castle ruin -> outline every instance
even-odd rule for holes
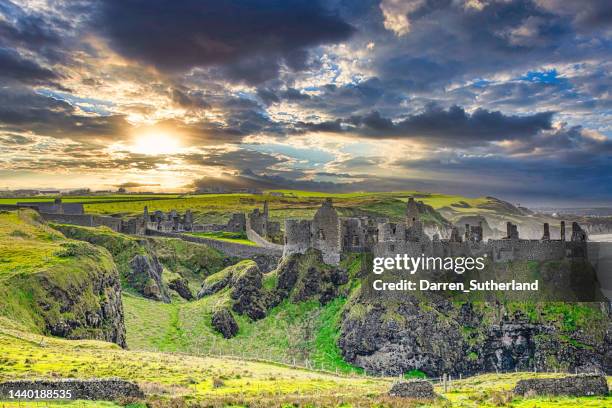
[[[343,253],[354,252],[371,252],[376,257],[392,257],[399,253],[415,256],[464,257],[473,257],[486,256],[495,261],[528,260],[559,260],[568,257],[584,256],[587,233],[576,223],[572,223],[572,233],[570,242],[565,240],[565,224],[561,221],[561,239],[551,239],[549,225],[545,223],[542,240],[529,240],[519,238],[518,225],[508,222],[506,236],[500,239],[484,241],[482,222],[475,225],[466,224],[463,238],[456,226],[452,228],[449,239],[441,239],[437,234],[431,238],[425,233],[416,201],[411,197],[406,204],[406,216],[404,222],[394,223],[387,220],[375,220],[368,217],[339,217],[330,199],[326,199],[311,220],[285,220],[285,236],[284,257],[296,253],[303,253],[309,248],[315,248],[322,252],[324,262],[337,265]]]

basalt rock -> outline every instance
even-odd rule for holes
[[[67,280],[64,276],[59,276],[54,272],[45,272],[31,276],[35,281],[32,286],[39,287],[43,292],[36,298],[37,306],[43,318],[46,332],[52,335],[72,339],[92,339],[113,342],[122,347],[126,347],[126,334],[119,276],[115,266],[106,252],[85,243],[78,243],[80,253],[72,266],[72,278]]]
[[[226,309],[222,309],[217,311],[213,314],[211,322],[213,327],[227,339],[234,337],[238,333],[239,327],[231,313],[231,312]]]
[[[434,399],[435,395],[433,385],[428,380],[413,380],[409,381],[401,381],[393,384],[388,396],[396,397],[420,399]]]
[[[188,300],[193,300],[194,298],[193,294],[190,289],[188,285],[188,281],[184,278],[177,278],[169,282],[169,288],[177,292],[183,299]]]
[[[348,304],[342,322],[338,343],[345,360],[370,372],[385,375],[400,375],[415,369],[422,371],[430,376],[439,376],[445,373],[455,375],[471,375],[483,372],[523,370],[551,371],[561,369],[570,372],[603,372],[606,368],[606,357],[609,353],[609,346],[605,337],[605,328],[594,327],[592,333],[585,330],[575,330],[569,334],[553,324],[544,321],[535,322],[519,313],[508,315],[504,306],[499,304],[488,304],[488,318],[483,313],[483,307],[475,311],[470,303],[465,303],[458,309],[448,300],[432,298],[426,301],[405,295],[401,301],[374,300],[358,297]],[[491,320],[496,308],[500,316],[496,322]]]
[[[233,301],[232,310],[240,314],[245,314],[254,320],[262,319],[266,314],[267,304],[262,285],[263,275],[256,264],[253,262],[241,270],[236,272],[232,278],[233,283],[231,297]]]
[[[321,251],[313,249],[309,249],[305,254],[293,254],[286,258],[279,266],[277,270],[278,276],[278,281],[276,289],[276,301],[279,302],[286,298],[290,297],[294,302],[299,302],[317,298],[321,304],[325,304],[334,298],[338,296],[338,287],[348,282],[348,273],[344,270],[324,264]]]
[[[168,303],[170,302],[170,297],[162,281],[162,276],[163,268],[156,256],[136,255],[130,262],[131,272],[128,278],[130,285],[140,291],[146,297],[151,299]]]
[[[582,374],[584,375],[571,376],[560,378],[536,378],[520,380],[515,387],[514,393],[523,396],[573,396],[578,397],[599,395],[604,396],[608,395],[609,391],[607,381],[605,375],[591,374]]]

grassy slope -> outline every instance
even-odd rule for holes
[[[88,312],[99,308],[100,300],[91,292],[80,292],[85,288],[90,288],[94,277],[109,273],[115,273],[115,267],[108,253],[104,250],[88,244],[68,240],[61,234],[38,221],[36,213],[26,210],[15,212],[0,212],[0,316],[5,316],[22,323],[30,330],[37,332],[43,332],[46,324],[53,324],[64,320],[83,319]],[[75,305],[68,310],[62,305],[55,303],[43,285],[47,281],[52,283],[54,287],[68,293],[76,291],[74,298]]]
[[[170,405],[169,399],[178,397],[195,403],[202,402],[209,406],[238,406],[265,407],[285,403],[311,403],[315,406],[336,406],[342,402],[348,403],[343,407],[372,406],[405,407],[416,406],[411,402],[383,397],[393,379],[356,376],[339,376],[273,364],[227,358],[194,357],[178,354],[126,351],[108,343],[92,341],[69,341],[30,334],[21,327],[0,318],[0,349],[4,350],[0,363],[0,381],[24,378],[70,377],[75,378],[110,377],[114,376],[138,382],[148,395],[148,401],[166,401],[165,406]],[[593,407],[609,406],[612,402],[611,397],[513,399],[507,393],[519,379],[543,375],[530,373],[500,374],[490,374],[454,382],[447,393],[438,385],[435,390],[444,397],[430,404],[419,404],[419,406],[448,407],[450,402],[455,407],[485,407],[500,406],[499,401],[510,400],[505,406],[525,408],[572,407],[576,406]],[[68,404],[48,403],[45,407],[117,407],[110,403],[91,402],[87,403],[76,402]],[[4,407],[16,407],[18,404],[2,403]]]
[[[272,309],[264,319],[252,322],[248,317],[233,314],[240,328],[238,335],[231,339],[224,339],[211,327],[211,318],[214,311],[222,306],[230,308],[229,287],[219,292],[193,302],[177,302],[170,304],[162,304],[131,295],[124,295],[124,302],[128,343],[131,347],[146,350],[177,351],[200,355],[230,355],[281,362],[331,371],[347,372],[362,372],[344,361],[336,344],[339,333],[340,318],[346,301],[346,297],[340,297],[322,307],[316,300],[297,303],[287,300]],[[358,258],[352,257],[344,261],[351,275],[355,275],[361,266]],[[242,265],[248,265],[252,261],[244,261],[238,265],[229,267],[207,278],[208,283],[218,279],[224,274]],[[276,276],[274,272],[265,275],[263,285],[269,290],[276,286]]]
[[[255,242],[251,241],[247,238],[245,233],[240,233],[220,231],[216,231],[214,232],[196,232],[190,233],[190,235],[218,240],[223,241],[237,243],[247,245],[258,246]]]
[[[178,239],[151,237],[138,237],[117,233],[107,228],[102,227],[94,228],[69,225],[57,225],[53,224],[54,228],[58,229],[68,237],[74,239],[88,242],[106,248],[112,255],[122,278],[124,286],[127,287],[126,277],[130,274],[131,268],[129,264],[134,256],[154,252],[164,267],[164,278],[176,277],[176,275],[181,275],[189,281],[192,290],[197,290],[205,277],[222,269],[225,256],[216,250],[203,245],[188,242]]]
[[[521,214],[514,208],[501,201],[488,197],[473,197],[413,191],[382,192],[329,193],[288,190],[274,190],[262,195],[240,193],[232,194],[182,195],[123,195],[111,194],[104,196],[86,196],[62,197],[67,202],[84,202],[86,212],[93,213],[119,215],[123,216],[141,214],[145,205],[151,210],[160,210],[167,211],[175,209],[181,212],[192,208],[197,222],[216,223],[227,222],[232,212],[246,212],[261,206],[264,200],[270,201],[271,219],[282,221],[286,218],[311,218],[323,199],[330,196],[343,216],[366,215],[388,217],[396,221],[404,217],[404,203],[411,195],[441,212],[449,221],[454,222],[464,216],[485,215],[497,228],[503,228],[503,223],[509,220],[519,224],[526,221],[535,222],[550,222],[554,224],[558,221],[547,216],[529,217]],[[14,203],[18,201],[44,201],[52,198],[38,198],[0,199],[0,203]],[[269,195],[272,191],[283,193],[281,197]]]

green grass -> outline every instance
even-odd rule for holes
[[[138,383],[146,393],[146,403],[154,407],[170,406],[183,407],[185,403],[202,404],[209,406],[261,407],[280,406],[340,407],[348,408],[367,407],[452,407],[470,408],[504,406],[518,408],[566,408],[578,406],[590,408],[610,406],[612,397],[542,397],[527,399],[510,396],[509,392],[520,379],[539,377],[555,377],[563,374],[539,374],[529,373],[489,374],[453,381],[446,391],[439,384],[434,389],[442,398],[428,403],[386,397],[386,393],[395,379],[366,377],[362,375],[341,376],[282,365],[224,357],[201,357],[177,354],[123,350],[112,344],[95,341],[70,341],[31,334],[22,327],[4,319],[0,319],[0,348],[3,352],[0,361],[0,381],[40,378],[99,378],[118,377]],[[98,407],[113,408],[121,406],[111,402],[47,402],[44,407]],[[0,402],[0,406],[13,408],[24,407],[13,402]]]
[[[63,235],[41,222],[36,213],[30,210],[21,210],[10,212],[0,212],[0,316],[5,316],[23,324],[34,332],[43,332],[47,326],[52,326],[65,321],[84,321],[89,313],[99,309],[101,294],[94,289],[95,282],[104,279],[113,279],[117,273],[112,259],[106,250],[86,243],[66,239]],[[57,299],[62,297],[62,293],[71,296],[71,305],[60,304]],[[75,328],[73,335],[86,333]]]
[[[237,243],[247,245],[258,246],[255,242],[248,240],[245,233],[240,233],[220,231],[213,232],[193,232],[188,235],[213,239],[221,241]]]

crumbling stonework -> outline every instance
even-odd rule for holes
[[[65,393],[66,399],[79,400],[106,401],[115,401],[124,398],[144,398],[144,394],[137,384],[117,378],[109,378],[107,379],[92,379],[88,380],[72,379],[52,380],[48,379],[36,380],[22,380],[5,382],[0,384],[0,400],[8,400],[11,392],[32,390],[33,391],[70,391],[70,397]],[[40,398],[37,400],[45,400],[48,398]]]
[[[607,396],[609,392],[607,381],[605,375],[593,374],[582,374],[584,375],[571,376],[560,378],[537,378],[520,380],[514,388],[514,393],[523,396],[577,396],[575,397],[602,395]]]
[[[507,222],[506,238],[484,241],[484,228],[481,220],[475,225],[466,224],[463,238],[458,227],[452,227],[449,239],[441,239],[439,235],[434,241],[426,234],[419,216],[419,205],[425,206],[410,199],[407,204],[407,221],[403,223],[391,223],[385,220],[376,221],[366,217],[356,218],[340,218],[328,198],[319,209],[312,220],[285,220],[285,243],[283,253],[284,257],[297,253],[305,253],[308,248],[320,249],[325,263],[337,265],[342,253],[357,252],[371,252],[377,257],[391,257],[400,253],[415,256],[439,256],[444,257],[487,256],[496,262],[503,262],[515,260],[534,260],[538,261],[561,260],[567,257],[578,258],[586,258],[586,245],[587,235],[576,222],[572,227],[572,240],[566,244],[565,239],[555,240],[550,239],[549,225],[545,225],[542,240],[530,240],[520,239],[517,225]],[[563,237],[564,225],[562,221],[561,228]]]
[[[402,381],[394,383],[389,393],[389,396],[396,397],[420,399],[433,399],[435,396],[433,385],[428,380],[412,380],[410,381]]]
[[[340,244],[340,221],[337,213],[332,204],[331,199],[326,199],[323,204],[316,212],[311,224],[311,241],[312,247],[321,251],[323,255],[323,262],[330,264],[338,264],[340,260],[341,245]]]
[[[269,240],[276,240],[280,235],[280,223],[271,221],[269,219],[269,208],[267,200],[264,204],[263,212],[258,208],[254,209],[248,216],[246,224],[247,235],[250,231],[253,231],[262,238]]]

